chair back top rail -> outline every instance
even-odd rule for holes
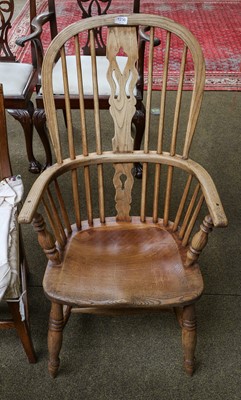
[[[43,97],[52,141],[58,163],[63,161],[58,125],[55,110],[55,103],[53,91],[52,71],[57,57],[60,51],[64,80],[64,93],[66,101],[66,109],[70,151],[70,157],[74,159],[75,155],[73,148],[73,129],[71,117],[68,71],[64,46],[73,37],[76,42],[76,49],[78,49],[78,41],[84,31],[90,32],[100,26],[107,26],[107,59],[110,52],[117,54],[122,51],[128,60],[123,72],[117,67],[116,58],[112,54],[108,70],[108,76],[109,82],[114,81],[111,85],[110,108],[111,115],[115,115],[115,133],[118,115],[120,125],[123,117],[123,104],[130,104],[137,71],[133,67],[129,68],[135,61],[130,61],[133,56],[135,60],[137,49],[136,36],[131,28],[147,24],[152,27],[151,34],[152,39],[158,30],[166,32],[163,48],[164,59],[162,77],[162,86],[160,104],[160,111],[157,152],[160,154],[163,150],[164,123],[166,107],[167,84],[170,61],[169,56],[172,36],[178,37],[183,43],[182,45],[179,78],[172,132],[171,142],[169,151],[171,155],[175,156],[182,95],[186,56],[193,59],[194,76],[193,90],[190,103],[190,107],[183,146],[181,154],[183,158],[187,159],[198,117],[202,99],[205,77],[205,66],[202,52],[200,46],[195,38],[186,28],[171,20],[160,16],[141,14],[123,15],[114,14],[105,16],[88,18],[75,23],[65,29],[56,36],[46,53],[42,71]],[[147,49],[148,74],[147,79],[147,97],[146,112],[147,118],[144,143],[144,152],[149,153],[150,126],[149,122],[151,110],[153,64],[153,38]],[[99,155],[102,151],[100,135],[98,97],[98,80],[96,64],[97,60],[93,40],[92,38],[91,55],[91,70],[94,93],[94,115],[96,131],[96,150]],[[76,57],[76,64],[77,68],[80,104],[84,104],[81,76],[81,66],[78,62],[79,54],[77,50]],[[117,151],[133,151],[130,146],[126,144],[126,148],[122,146]],[[131,136],[131,125],[128,121],[128,126],[126,136]],[[123,45],[130,46],[131,50],[126,55],[126,49],[123,52]],[[128,81],[125,85],[125,91],[123,92],[123,78]],[[83,111],[81,119],[83,124]],[[118,87],[122,92],[118,93]]]

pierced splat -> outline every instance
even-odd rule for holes
[[[78,4],[80,8],[83,13],[83,18],[87,18],[96,15],[102,15],[106,14],[110,6],[112,0],[77,0]]]
[[[98,15],[106,15],[109,8],[111,4],[112,0],[77,0],[77,1],[82,13],[82,19],[83,19]],[[98,27],[100,28],[94,30],[94,34],[96,49],[96,54],[99,55],[104,55],[105,53],[105,47],[106,49],[105,43],[102,32],[102,27]],[[83,48],[83,52],[85,56],[90,54],[90,37],[88,34],[88,38]]]
[[[110,27],[107,42],[107,57],[110,63],[109,68],[107,73],[107,77],[111,87],[111,95],[109,100],[110,106],[110,112],[114,121],[115,131],[115,135],[112,141],[113,152],[133,152],[133,139],[131,135],[131,123],[136,110],[135,106],[136,102],[134,91],[138,77],[138,73],[136,68],[136,64],[138,57],[138,49],[136,33],[136,29],[132,27]],[[130,221],[130,217],[131,193],[134,181],[132,173],[133,163],[126,164],[114,164],[115,172],[113,181],[116,191],[115,202],[116,200],[117,221]],[[123,71],[121,71],[117,62],[116,57],[120,52],[126,54],[126,64]]]
[[[10,26],[10,22],[12,18],[14,10],[14,2],[15,1],[11,0],[0,1],[0,61],[4,61],[7,62],[11,61],[15,61],[16,57],[12,53],[8,44],[8,33]]]
[[[135,105],[136,101],[134,94],[135,87],[138,77],[138,72],[136,68],[136,64],[138,59],[138,47],[135,27],[110,27],[109,30],[107,42],[107,57],[110,63],[107,74],[107,78],[111,88],[111,95],[109,100],[110,108],[110,112],[113,118],[115,126],[115,135],[112,141],[113,151],[116,152],[133,152],[133,140],[131,134],[131,127],[132,119],[136,111]],[[124,70],[120,71],[116,58],[120,51],[124,52],[127,56],[127,61]]]
[[[115,174],[113,180],[114,186],[116,190],[115,200],[116,202],[117,218],[116,216],[117,221],[125,221],[127,222],[131,220],[129,213],[130,213],[130,207],[132,199],[131,195],[134,179],[132,173],[133,166],[132,162],[127,164],[115,164],[114,166],[115,170]]]

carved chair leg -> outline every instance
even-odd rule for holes
[[[29,163],[29,171],[33,173],[39,173],[41,170],[41,165],[35,158],[33,152],[33,116],[34,108],[33,103],[29,100],[28,109],[9,109],[7,110],[9,114],[13,116],[16,120],[20,122],[24,131],[26,145],[27,155]]]
[[[50,374],[54,379],[57,375],[58,371],[60,362],[59,355],[61,348],[62,344],[63,330],[64,323],[63,312],[63,306],[56,303],[52,303],[49,321],[48,342],[49,356],[48,369]]]
[[[42,109],[36,109],[34,112],[33,116],[33,120],[35,128],[36,129],[41,140],[45,151],[46,158],[46,162],[42,169],[43,170],[45,169],[52,164],[52,156],[50,144],[48,137],[47,129],[46,124],[46,118],[45,111]]]
[[[142,140],[144,135],[145,127],[145,108],[142,102],[137,102],[135,115],[134,116],[132,121],[135,126],[136,131],[134,141],[134,150],[138,150],[140,149]],[[135,177],[139,179],[143,178],[142,177],[142,167],[141,163],[135,163]]]
[[[26,354],[30,363],[36,363],[36,355],[33,346],[28,324],[26,320],[25,321],[21,321],[21,316],[19,310],[19,303],[17,302],[7,302],[9,310],[10,310],[14,323],[16,330],[24,348]]]
[[[197,334],[196,329],[196,324],[195,305],[184,306],[183,310],[182,331],[182,341],[184,356],[184,366],[186,373],[192,376],[194,369],[195,358],[194,356],[196,345]]]

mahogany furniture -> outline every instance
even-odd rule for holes
[[[140,149],[145,126],[145,107],[143,103],[144,75],[144,52],[145,44],[148,39],[147,35],[143,33],[139,37],[138,78],[135,89],[136,106],[136,110],[132,121],[135,127],[135,134],[134,149]],[[98,87],[99,109],[108,109],[109,105],[110,88],[105,76],[108,65],[105,55],[106,51],[105,38],[102,29],[94,31],[95,39],[95,52],[98,57],[97,62],[97,69],[102,72],[100,80],[98,82]],[[94,108],[93,89],[90,70],[91,62],[89,36],[82,43],[81,54],[84,84],[84,93],[85,107],[90,109]],[[105,15],[109,9],[112,3],[114,10],[114,1],[110,0],[77,0],[81,12],[80,17],[84,19],[93,16],[94,14]],[[56,63],[54,75],[54,85],[56,108],[66,110],[63,86],[61,62],[60,60]],[[70,101],[71,108],[78,109],[79,105],[78,93],[76,80],[72,78],[75,74],[74,56],[67,56],[67,63],[70,71],[69,75]],[[44,112],[42,90],[40,90],[36,97],[37,108],[34,113],[34,124],[42,138],[45,133],[45,114]],[[52,40],[57,33],[57,21],[55,7],[55,0],[48,0],[49,9],[49,13],[43,16],[39,16],[37,20],[42,24],[49,20],[51,25]],[[140,9],[140,0],[133,0],[133,13],[139,13]],[[120,67],[123,68],[127,59],[123,55],[118,57],[117,61]],[[142,172],[141,164],[136,164],[136,177],[141,178]],[[155,45],[159,45],[159,41],[155,39]],[[47,164],[51,165],[51,159]]]
[[[208,240],[208,235],[214,227],[225,227],[227,222],[218,193],[210,176],[203,167],[189,158],[189,152],[201,104],[205,78],[205,67],[201,49],[196,39],[186,28],[164,17],[143,14],[113,15],[85,19],[69,26],[56,36],[46,54],[42,70],[43,96],[49,130],[57,162],[41,174],[30,191],[19,217],[20,223],[33,223],[40,244],[48,259],[48,263],[43,282],[44,290],[51,303],[48,338],[50,374],[55,377],[58,370],[63,331],[71,312],[109,314],[161,311],[167,309],[175,311],[181,328],[185,371],[191,375],[194,370],[194,354],[196,342],[196,327],[195,304],[203,292],[203,281],[198,258]],[[148,83],[146,105],[146,119],[143,150],[135,150],[131,133],[132,119],[136,111],[136,100],[133,90],[138,79],[138,47],[136,27],[150,25],[150,45],[145,53],[148,64]],[[97,57],[94,50],[94,33],[99,28],[106,29],[107,39],[106,52],[109,65],[107,77],[111,90],[109,111],[105,110],[105,119],[101,121],[97,89],[98,71],[96,67]],[[92,74],[94,93],[94,111],[86,110],[80,58],[80,37],[87,34],[90,39]],[[155,54],[154,39],[158,32],[163,48],[162,90],[158,93],[161,112],[157,123],[151,114],[152,92],[153,58]],[[53,67],[60,53],[63,70],[68,138],[61,132],[56,111],[58,107],[53,89]],[[70,40],[74,40],[79,102],[79,112],[72,111],[68,83],[68,65],[65,52]],[[190,94],[190,107],[182,107],[182,92],[186,74],[186,63],[194,66],[194,79],[193,90]],[[179,82],[174,105],[166,102],[168,94],[168,70],[174,65],[179,67]],[[133,178],[133,165],[137,162],[144,164],[142,182]],[[120,50],[124,51],[128,59],[124,71],[120,71],[116,58]],[[47,226],[41,213],[49,220]]]
[[[6,302],[12,317],[7,319],[0,318],[0,329],[6,329],[15,328],[20,338],[28,359],[30,363],[36,363],[36,357],[31,338],[29,324],[29,317],[27,295],[27,278],[28,268],[24,252],[24,250],[20,232],[17,226],[17,221],[15,221],[16,227],[11,234],[11,249],[9,253],[11,258],[11,271],[13,270],[12,274],[15,274],[5,292],[2,301]],[[0,154],[0,178],[1,180],[12,175],[8,146],[6,120],[5,114],[3,92],[2,85],[0,84]],[[20,313],[20,303],[22,306],[24,317]],[[1,236],[1,242],[4,240]],[[3,257],[1,253],[1,261]]]
[[[34,108],[31,97],[38,82],[41,66],[41,52],[35,52],[34,40],[37,39],[33,33],[30,37],[26,37],[22,39],[22,44],[31,41],[32,64],[18,62],[11,50],[8,43],[8,33],[11,28],[11,24],[14,11],[14,0],[5,0],[0,8],[0,14],[1,18],[0,27],[0,81],[3,85],[4,89],[4,101],[5,107],[12,116],[21,123],[24,132],[26,144],[27,155],[29,163],[29,171],[33,173],[39,173],[41,170],[41,165],[34,157],[32,144],[33,136],[33,116]],[[30,14],[30,22],[36,15],[36,9],[35,0],[29,0]],[[42,135],[40,138],[45,146],[45,135]],[[45,151],[48,152],[48,147]]]

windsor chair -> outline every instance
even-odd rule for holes
[[[36,48],[34,44],[36,37],[32,32],[31,36],[22,38],[22,43],[30,43],[29,51],[31,52],[32,63],[23,63],[18,61],[12,51],[9,44],[9,32],[11,29],[12,20],[14,12],[14,0],[5,0],[0,6],[0,14],[1,18],[0,27],[0,81],[4,87],[4,101],[5,107],[10,115],[20,122],[24,132],[25,138],[27,155],[29,164],[29,171],[33,173],[40,173],[42,166],[36,159],[33,153],[33,119],[34,107],[31,98],[38,83],[38,78],[40,74],[42,54],[38,46]],[[29,26],[31,21],[36,15],[36,7],[35,0],[29,0]],[[48,144],[45,146],[45,134],[39,137],[46,149],[48,155]]]
[[[136,107],[136,111],[133,117],[132,121],[135,128],[135,134],[134,149],[140,148],[145,126],[145,107],[143,102],[144,80],[144,49],[146,41],[148,41],[148,37],[143,31],[139,38],[138,76],[138,78],[135,89]],[[94,31],[95,39],[95,50],[97,57],[97,69],[99,70],[98,93],[99,108],[104,110],[109,108],[109,100],[110,90],[106,75],[108,64],[105,56],[106,50],[105,38],[101,28]],[[84,85],[83,87],[84,93],[85,107],[90,109],[94,108],[93,87],[91,72],[91,62],[89,37],[83,41],[81,52]],[[101,15],[106,15],[112,5],[112,13],[115,8],[115,2],[111,0],[77,0],[80,10],[80,17],[84,19],[93,16],[94,14]],[[64,93],[61,60],[58,60],[55,66],[54,75],[54,88],[56,107],[65,111],[66,107]],[[68,65],[69,75],[68,79],[70,90],[70,100],[71,108],[78,109],[79,103],[75,69],[74,56],[68,55],[66,61]],[[42,138],[45,134],[45,116],[43,102],[42,90],[40,90],[36,97],[37,108],[34,113],[34,124]],[[49,9],[49,13],[43,17],[39,16],[37,20],[36,30],[41,29],[37,21],[43,22],[50,21],[52,35],[52,39],[57,35],[57,19],[55,7],[55,0],[48,0]],[[123,54],[118,56],[117,61],[119,66],[123,69],[127,58]],[[133,0],[133,7],[132,11],[139,14],[140,8],[140,0]],[[136,177],[141,178],[142,171],[141,164],[136,164]],[[155,45],[159,45],[159,41],[155,38]],[[51,165],[51,158],[47,164]]]
[[[199,255],[207,243],[208,235],[214,227],[225,227],[227,222],[218,193],[210,176],[205,169],[189,158],[189,152],[201,104],[205,78],[204,58],[198,42],[186,28],[166,18],[143,14],[121,15],[114,14],[103,17],[92,17],[71,25],[58,34],[47,51],[42,70],[43,96],[49,130],[56,156],[57,162],[41,174],[32,187],[19,217],[21,223],[33,223],[40,244],[49,260],[44,277],[44,290],[51,303],[48,338],[49,354],[49,372],[55,378],[59,367],[59,353],[61,348],[63,331],[71,312],[118,314],[132,312],[148,312],[168,309],[174,311],[181,327],[185,370],[190,376],[194,370],[194,355],[196,340],[195,304],[203,292],[203,279],[198,263]],[[109,111],[105,112],[104,121],[100,117],[98,102],[96,56],[93,51],[91,59],[94,85],[94,111],[86,110],[85,105],[79,52],[81,35],[89,35],[92,48],[94,43],[94,30],[100,27],[106,30],[107,39],[106,54],[109,64],[107,78],[111,88]],[[134,150],[131,129],[132,119],[136,109],[136,100],[133,90],[138,79],[137,63],[138,49],[136,27],[150,25],[150,44],[144,53],[148,61],[148,81],[146,107],[146,120],[143,150]],[[53,74],[55,59],[61,54],[63,69],[68,137],[62,135],[53,88]],[[161,113],[156,124],[151,113],[153,75],[155,71],[153,59],[155,55],[154,36],[161,37],[163,60],[161,76],[162,89],[158,94]],[[77,114],[71,109],[65,49],[70,40],[74,40],[79,97],[79,110]],[[174,107],[167,107],[166,101],[169,84],[169,69],[179,65],[178,85]],[[188,111],[187,103],[182,108],[182,93],[187,71],[191,64],[194,69],[194,82]],[[143,163],[143,175],[142,182],[133,178],[133,166],[135,162]],[[116,58],[121,48],[127,56],[127,63],[123,72],[119,69]],[[73,130],[73,118],[79,127],[79,131]],[[167,115],[172,124],[164,124]],[[48,229],[43,216],[43,212],[48,220]]]
[[[30,363],[36,363],[36,357],[31,338],[29,326],[29,317],[27,295],[27,288],[26,277],[28,269],[21,238],[21,234],[17,222],[16,210],[15,209],[13,219],[14,223],[14,227],[9,234],[11,237],[11,245],[9,249],[9,264],[10,268],[9,273],[6,264],[1,264],[0,268],[0,301],[6,303],[11,314],[11,318],[0,318],[0,329],[6,329],[15,328],[20,338],[27,356]],[[0,129],[0,180],[11,177],[12,173],[8,147],[6,119],[4,105],[3,88],[1,83],[0,85],[0,118],[1,122]],[[1,181],[1,192],[0,197],[2,206],[3,194]],[[3,252],[3,247],[1,247],[1,263],[4,257]],[[1,234],[9,232],[3,230],[3,226],[1,227]],[[3,242],[5,242],[4,238],[1,235],[1,246]],[[22,315],[20,312],[20,304],[22,304]],[[1,226],[3,221],[1,218]]]

